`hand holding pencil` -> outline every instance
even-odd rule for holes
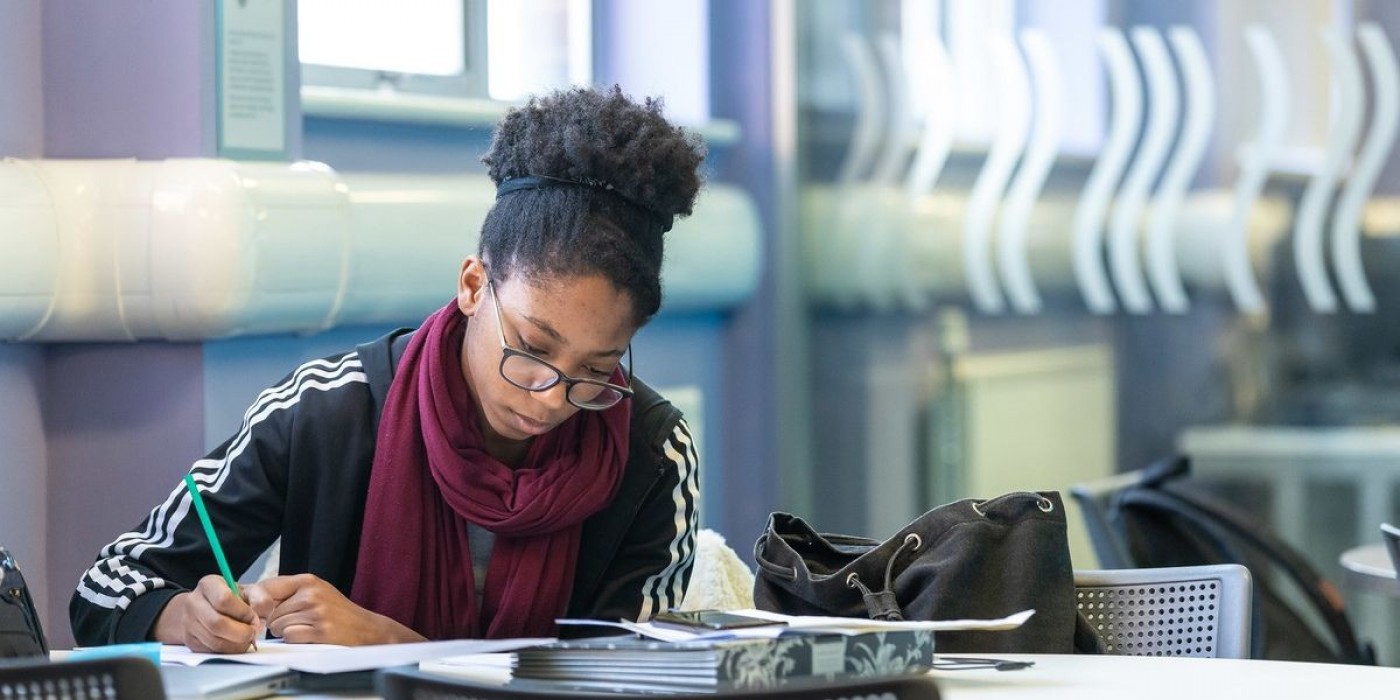
[[[176,595],[157,618],[154,637],[162,642],[184,644],[196,651],[223,653],[241,653],[256,647],[256,639],[263,634],[264,618],[245,597],[234,578],[200,493],[191,476],[186,475],[185,482],[221,573],[203,577],[193,591]]]

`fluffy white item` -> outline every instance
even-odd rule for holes
[[[754,608],[753,590],[755,581],[755,575],[719,533],[707,528],[698,531],[697,536],[695,560],[689,587],[679,609],[686,610],[716,609],[721,610],[741,610]]]

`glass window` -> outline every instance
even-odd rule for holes
[[[298,1],[298,39],[303,85],[426,93],[465,97],[485,97],[485,0],[426,0],[410,3],[394,3],[388,0],[302,0]]]
[[[409,4],[384,0],[300,0],[298,4],[298,36],[303,85],[430,93],[511,101],[571,84],[589,84],[592,79],[592,0],[417,0]]]
[[[465,10],[462,0],[418,0],[408,3],[386,0],[299,0],[298,9],[300,59],[303,63],[399,73],[447,76],[462,73],[466,68]]]
[[[592,80],[592,23],[591,0],[488,0],[487,9],[489,95],[494,99],[511,101],[571,84],[589,84]]]

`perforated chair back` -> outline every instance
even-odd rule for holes
[[[1251,575],[1247,568],[1236,563],[1205,566],[1075,571],[1075,582],[1078,608],[1103,639],[1106,653],[1119,655],[1208,657],[1244,659],[1250,657]]]
[[[161,676],[156,666],[147,660],[131,657],[69,662],[51,662],[47,660],[0,661],[0,700],[165,700],[166,696]]]
[[[814,679],[776,688],[709,693],[665,695],[673,700],[726,697],[762,700],[937,700],[940,696],[934,678],[920,674],[873,678],[864,678],[828,681]],[[385,700],[542,700],[552,698],[611,698],[626,697],[615,693],[571,692],[540,686],[495,685],[408,669],[392,669],[379,673],[377,681],[379,692]]]

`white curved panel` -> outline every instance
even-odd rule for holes
[[[999,202],[1025,144],[1030,116],[1029,84],[1019,52],[1013,39],[1008,36],[995,36],[991,41],[992,64],[997,78],[997,92],[999,117],[995,135],[987,157],[970,193],[967,218],[964,230],[964,260],[969,292],[975,307],[983,313],[1002,313],[1005,305],[992,259],[992,222]]]
[[[918,54],[923,57],[929,96],[927,107],[923,116],[923,129],[919,145],[905,185],[906,194],[912,200],[928,194],[933,188],[946,162],[954,138],[956,119],[956,102],[955,73],[946,47],[937,36],[929,36],[921,45]]]
[[[921,213],[946,163],[954,138],[957,102],[954,71],[946,47],[935,34],[920,37],[913,51],[917,65],[910,70],[910,80],[923,82],[927,97],[918,146],[904,182],[904,195],[908,212],[904,233],[903,266],[906,278],[904,301],[908,308],[921,311],[930,303],[934,288],[948,276],[940,272],[944,255],[961,255],[944,250],[958,243],[956,233],[945,228],[923,225]]]
[[[1370,313],[1375,310],[1375,299],[1363,269],[1360,248],[1360,225],[1361,212],[1393,147],[1400,124],[1400,69],[1394,52],[1382,28],[1377,24],[1367,22],[1358,27],[1358,36],[1371,76],[1373,104],[1369,130],[1360,148],[1348,181],[1338,199],[1333,219],[1332,256],[1339,286],[1351,311]]]
[[[851,33],[844,36],[841,44],[842,52],[852,70],[858,97],[855,116],[855,123],[850,146],[838,172],[837,183],[842,185],[852,183],[866,176],[878,155],[881,133],[887,123],[885,97],[876,56],[868,41],[861,34]]]
[[[887,310],[906,296],[910,286],[905,253],[906,214],[903,197],[896,186],[904,172],[914,138],[913,121],[909,106],[909,85],[898,40],[893,34],[882,34],[876,41],[878,64],[884,77],[886,99],[885,112],[887,121],[883,146],[872,172],[869,184],[857,186],[851,193],[859,198],[856,207],[857,217],[847,220],[850,227],[845,233],[856,262],[856,272],[852,279],[857,284],[857,295],[876,310]]]
[[[42,326],[54,310],[59,269],[59,240],[54,208],[42,179],[32,164],[26,161],[6,159],[0,161],[0,250],[5,251],[0,257],[0,338],[24,338]]]
[[[857,92],[856,112],[850,146],[837,176],[833,202],[829,204],[828,218],[813,229],[817,261],[821,270],[821,287],[829,301],[842,308],[852,307],[859,301],[863,291],[859,265],[869,261],[865,238],[868,232],[864,216],[868,209],[865,193],[869,186],[865,181],[880,152],[881,136],[888,123],[888,107],[878,59],[869,41],[862,34],[851,32],[842,38],[842,51],[851,69]]]
[[[1095,42],[1103,56],[1108,71],[1112,108],[1108,131],[1099,157],[1084,187],[1073,221],[1073,260],[1076,279],[1089,311],[1099,314],[1112,313],[1117,307],[1102,260],[1103,225],[1106,218],[1110,199],[1127,163],[1141,126],[1141,87],[1128,43],[1118,28],[1111,27],[1100,30]]]
[[[1245,40],[1259,74],[1260,102],[1258,106],[1259,120],[1253,144],[1246,150],[1235,189],[1234,210],[1222,242],[1222,257],[1227,287],[1238,309],[1247,313],[1263,311],[1265,305],[1264,298],[1250,263],[1248,245],[1250,212],[1263,189],[1271,164],[1285,133],[1291,98],[1283,56],[1270,30],[1258,25],[1251,25],[1245,29]]]
[[[1167,165],[1157,192],[1149,208],[1146,236],[1146,254],[1148,278],[1160,307],[1170,313],[1184,313],[1190,308],[1176,256],[1175,241],[1176,224],[1185,195],[1205,153],[1215,112],[1215,91],[1205,51],[1196,32],[1191,27],[1172,27],[1168,33],[1168,39],[1175,53],[1185,89],[1186,106],[1176,148]]]
[[[1323,162],[1309,182],[1301,198],[1294,229],[1293,246],[1294,263],[1305,298],[1314,312],[1329,313],[1336,311],[1338,301],[1327,276],[1324,251],[1323,230],[1326,211],[1345,161],[1349,158],[1362,122],[1364,103],[1361,67],[1351,48],[1349,38],[1340,28],[1329,28],[1320,32],[1331,63],[1332,92],[1331,123],[1328,144]]]
[[[320,163],[243,163],[223,160],[175,159],[165,161],[59,160],[0,163],[0,223],[19,225],[0,228],[0,270],[16,259],[33,270],[0,281],[0,338],[63,341],[201,339],[270,332],[316,332],[336,324],[416,322],[452,296],[459,260],[476,251],[476,231],[494,199],[494,188],[486,177],[357,175],[344,179]],[[754,291],[761,262],[759,223],[752,203],[740,189],[711,185],[691,217],[679,221],[668,237],[670,249],[663,275],[669,309],[710,309],[737,303]]]
[[[1111,214],[1108,237],[1110,270],[1124,310],[1141,315],[1152,310],[1152,304],[1143,270],[1139,244],[1142,216],[1151,186],[1157,177],[1169,151],[1178,124],[1180,99],[1176,86],[1176,78],[1166,46],[1159,31],[1151,27],[1135,27],[1131,33],[1131,40],[1142,62],[1152,106],[1143,128],[1142,141],[1137,155],[1126,174]]]
[[[914,122],[910,106],[909,87],[898,38],[890,34],[882,34],[876,41],[876,53],[881,73],[884,77],[886,100],[886,119],[884,143],[875,162],[871,177],[872,182],[890,185],[897,183],[904,172],[914,134]]]
[[[1228,284],[1224,260],[1221,254],[1221,237],[1236,215],[1236,192],[1230,189],[1210,188],[1190,192],[1181,206],[1174,234],[1174,249],[1183,279],[1190,285],[1206,292],[1228,296]],[[1266,267],[1275,249],[1285,243],[1294,222],[1293,199],[1281,196],[1262,196],[1250,207],[1246,224],[1250,241],[1249,252],[1252,265]]]
[[[1009,188],[1003,208],[998,246],[998,260],[1007,295],[1014,309],[1021,313],[1036,313],[1042,308],[1042,302],[1031,272],[1027,243],[1030,216],[1059,151],[1063,116],[1063,88],[1058,58],[1046,33],[1036,28],[1021,31],[1021,41],[1031,76],[1030,87],[1035,97],[1034,119],[1022,164]]]

